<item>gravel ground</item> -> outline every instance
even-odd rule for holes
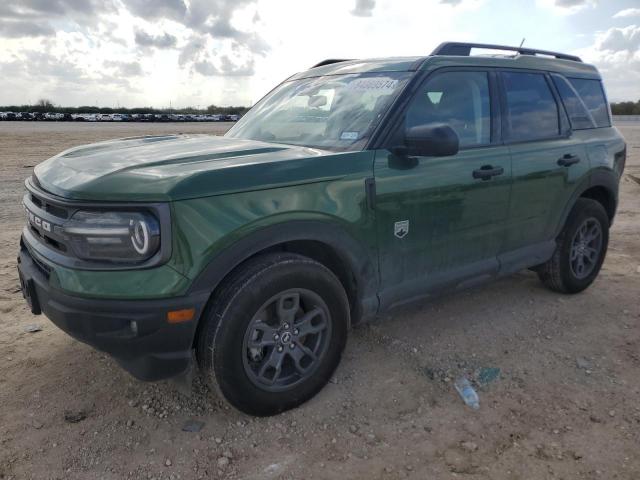
[[[300,408],[272,418],[253,419],[228,408],[196,380],[189,397],[180,393],[175,382],[141,383],[126,374],[108,357],[70,338],[43,317],[34,317],[27,311],[19,291],[15,260],[23,217],[20,205],[22,183],[35,164],[70,146],[116,137],[173,132],[220,133],[228,126],[220,124],[89,124],[0,122],[0,226],[0,478],[73,479],[311,478],[422,479],[640,479],[640,251],[640,179],[640,146],[640,124],[626,123],[620,127],[628,142],[628,158],[619,208],[605,265],[595,284],[581,295],[563,296],[545,290],[532,272],[524,272],[476,289],[405,308],[352,332],[342,363],[331,383],[315,398]],[[476,412],[465,406],[455,392],[451,381],[464,372],[477,380],[481,406]],[[32,323],[43,329],[32,334],[25,330]]]

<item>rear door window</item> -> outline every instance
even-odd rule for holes
[[[591,114],[595,122],[597,127],[607,127],[611,126],[609,115],[609,111],[601,81],[590,79],[582,79],[570,78],[569,80],[581,98]]]
[[[517,72],[502,72],[502,76],[506,93],[507,113],[507,122],[509,139],[513,141],[528,141],[556,137],[560,135],[560,126],[558,106],[544,74]]]

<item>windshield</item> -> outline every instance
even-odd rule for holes
[[[280,85],[251,109],[225,136],[229,137],[298,145],[341,151],[362,149],[387,108],[404,86],[411,74],[407,72],[374,73],[336,75],[303,79],[286,82]]]

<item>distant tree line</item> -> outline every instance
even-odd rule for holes
[[[627,102],[612,103],[611,105],[612,115],[640,115],[640,99],[636,102],[626,101]]]
[[[242,106],[230,106],[226,107],[211,105],[203,109],[199,109],[194,107],[187,107],[178,109],[174,108],[164,108],[162,109],[150,107],[119,108],[88,106],[70,107],[64,107],[56,105],[48,99],[41,99],[34,105],[16,105],[0,106],[0,111],[43,113],[49,112],[54,113],[102,113],[107,114],[116,113],[139,114],[211,114],[234,115],[243,115],[250,108]]]

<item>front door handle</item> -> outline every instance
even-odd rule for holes
[[[570,154],[565,154],[562,158],[558,159],[557,164],[560,166],[568,167],[574,164],[576,164],[580,162],[580,158],[578,156]]]
[[[501,175],[505,172],[503,167],[494,167],[490,165],[484,165],[479,169],[473,170],[473,178],[475,179],[488,180],[495,176]]]

